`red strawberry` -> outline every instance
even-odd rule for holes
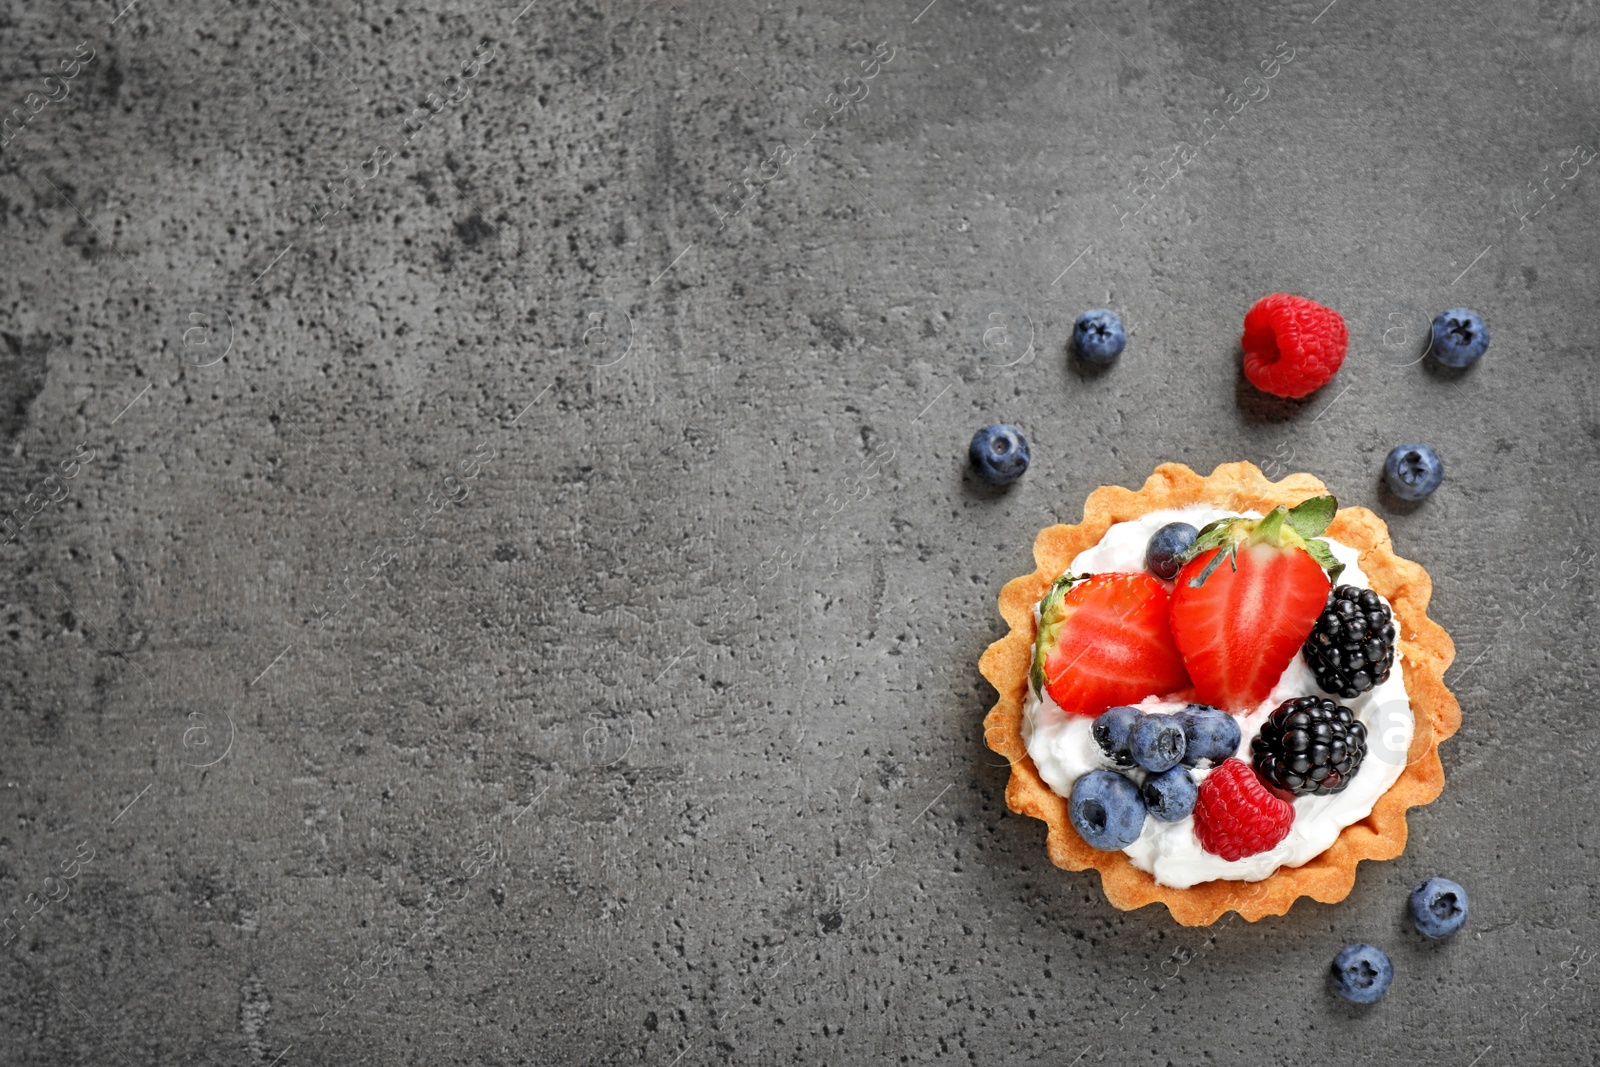
[[[1325,606],[1331,586],[1328,570],[1336,574],[1341,568],[1324,542],[1313,539],[1325,529],[1337,507],[1332,497],[1319,497],[1305,502],[1292,512],[1280,507],[1261,520],[1227,519],[1209,525],[1186,553],[1172,593],[1171,616],[1173,635],[1194,685],[1197,700],[1236,713],[1251,712],[1266,699],[1311,632]]]
[[[1063,710],[1093,717],[1113,706],[1135,702],[1152,695],[1165,695],[1187,686],[1189,680],[1170,629],[1168,592],[1155,578],[1146,573],[1106,573],[1079,578],[1069,573],[1057,581],[1042,601],[1033,670],[1034,686],[1050,695]]]
[[[1193,814],[1196,833],[1203,849],[1226,860],[1233,861],[1272,849],[1287,836],[1294,820],[1294,809],[1291,805],[1268,790],[1248,763],[1231,757],[1209,774],[1200,786]]]
[[[1335,311],[1299,296],[1277,293],[1260,299],[1245,316],[1242,343],[1245,375],[1254,386],[1275,396],[1297,398],[1306,396],[1332,379],[1341,365],[1347,350],[1348,332],[1342,317]]]

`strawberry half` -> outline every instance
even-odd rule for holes
[[[1108,708],[1183,689],[1190,682],[1170,628],[1168,591],[1152,576],[1144,573],[1109,573],[1079,577],[1069,573],[1058,579],[1041,603],[1032,675],[1035,688],[1046,693],[1067,713],[1096,716]]]
[[[1316,539],[1327,527],[1338,507],[1331,495],[1309,499],[1290,511],[1280,506],[1259,520],[1228,518],[1208,525],[1184,554],[1171,599],[1171,621],[1174,638],[1195,688],[1197,700],[1236,713],[1252,711],[1266,699],[1311,632],[1327,602],[1332,581],[1342,569],[1325,542]]]

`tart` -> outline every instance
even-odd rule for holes
[[[1438,745],[1459,729],[1461,708],[1442,680],[1455,651],[1447,632],[1427,616],[1432,583],[1422,566],[1395,555],[1384,521],[1363,507],[1338,508],[1319,479],[1304,473],[1271,482],[1251,463],[1222,464],[1207,478],[1180,464],[1162,464],[1138,491],[1105,485],[1089,495],[1080,524],[1048,526],[1034,540],[1035,571],[1005,584],[998,605],[1011,631],[986,649],[978,666],[999,696],[985,720],[985,743],[1009,761],[1008,807],[1046,823],[1049,859],[1064,870],[1097,869],[1108,901],[1123,911],[1161,902],[1183,926],[1208,925],[1232,910],[1249,921],[1285,913],[1300,896],[1331,904],[1348,896],[1360,860],[1395,858],[1407,843],[1406,810],[1435,800],[1444,785]],[[1123,837],[1089,843],[1102,826],[1069,813],[1070,798],[1101,784],[1123,799],[1130,779],[1158,811],[1163,800],[1146,787],[1164,762],[1138,768],[1094,727],[1110,703],[1137,720],[1183,721],[1184,708],[1232,716],[1240,727],[1238,753],[1171,772],[1199,784],[1192,813],[1164,821],[1149,817]],[[1381,616],[1393,615],[1386,649],[1373,648],[1370,674],[1341,696],[1325,662],[1303,649],[1342,596],[1374,608],[1381,597]],[[1171,583],[1143,571],[1144,547],[1155,528],[1175,519],[1203,528]],[[1305,737],[1295,753],[1282,748],[1310,715],[1325,739],[1331,725],[1339,744],[1306,777]],[[1278,633],[1227,633],[1227,614],[1255,603]],[[1134,629],[1124,648],[1100,629],[1109,618]],[[1264,586],[1236,589],[1264,574]]]

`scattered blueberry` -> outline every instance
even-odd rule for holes
[[[1420,501],[1437,489],[1443,479],[1442,461],[1434,450],[1426,444],[1404,444],[1391,450],[1384,463],[1384,478],[1390,490],[1399,498],[1406,501]]]
[[[1181,566],[1176,557],[1191,546],[1198,536],[1197,528],[1185,522],[1173,522],[1163,526],[1154,533],[1147,544],[1145,555],[1145,567],[1157,577],[1169,581],[1175,578]]]
[[[1135,762],[1148,771],[1161,772],[1178,765],[1184,757],[1186,741],[1183,728],[1175,716],[1164,714],[1144,715],[1133,727],[1130,737],[1130,752]]]
[[[1440,364],[1454,368],[1466,367],[1482,356],[1489,345],[1490,337],[1486,326],[1479,314],[1469,309],[1457,308],[1441,312],[1432,322],[1430,352]]]
[[[982,428],[974,434],[969,450],[970,460],[977,474],[985,481],[994,485],[1007,485],[1019,478],[1027,469],[1030,457],[1028,442],[1020,430],[1008,424],[993,424]]]
[[[1081,358],[1090,364],[1109,365],[1120,355],[1126,345],[1126,333],[1118,316],[1109,310],[1096,309],[1083,312],[1075,322],[1073,337],[1075,348]]]
[[[1169,823],[1178,821],[1191,814],[1198,796],[1198,787],[1187,769],[1177,766],[1163,772],[1147,777],[1141,789],[1141,794],[1151,817],[1159,821]]]
[[[1096,743],[1111,761],[1118,766],[1131,767],[1135,763],[1130,751],[1131,731],[1143,714],[1136,708],[1121,706],[1109,709],[1096,718],[1091,728],[1091,733]]]
[[[1079,777],[1073,784],[1069,802],[1069,816],[1075,828],[1086,843],[1099,850],[1118,850],[1131,844],[1141,835],[1146,813],[1138,787],[1122,775],[1106,770],[1092,770]]]
[[[1448,937],[1460,929],[1468,916],[1468,897],[1463,887],[1451,880],[1435,877],[1420,883],[1411,892],[1409,902],[1412,920],[1418,931],[1427,937],[1436,939]]]
[[[1388,956],[1377,947],[1355,942],[1339,952],[1332,964],[1333,989],[1341,996],[1355,1003],[1370,1004],[1381,998],[1387,991],[1393,979],[1393,966]]]
[[[1193,768],[1205,760],[1208,766],[1214,766],[1237,754],[1242,738],[1240,726],[1233,716],[1222,710],[1203,704],[1191,703],[1175,716],[1183,730],[1185,737],[1185,749],[1182,764]]]

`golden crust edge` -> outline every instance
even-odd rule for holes
[[[1184,890],[1162,886],[1133,866],[1124,853],[1093,850],[1081,840],[1066,817],[1066,801],[1044,784],[1026,751],[1020,730],[1034,626],[1031,608],[1080,551],[1097,544],[1111,525],[1157,510],[1200,503],[1238,511],[1294,504],[1327,490],[1320,479],[1301,472],[1273,482],[1251,462],[1222,463],[1206,478],[1181,463],[1161,464],[1138,491],[1105,485],[1088,494],[1081,522],[1044,528],[1034,539],[1035,572],[1007,581],[999,597],[1000,613],[1011,629],[982,653],[978,667],[1000,696],[984,719],[985,743],[1011,764],[1005,799],[1011,810],[1047,823],[1046,851],[1054,865],[1071,871],[1098,869],[1106,900],[1122,911],[1157,903],[1165,905],[1175,921],[1186,926],[1206,926],[1233,910],[1249,921],[1285,913],[1301,896],[1332,904],[1348,896],[1361,860],[1394,858],[1403,852],[1408,834],[1406,811],[1437,799],[1445,781],[1437,746],[1460,728],[1461,706],[1442,680],[1456,653],[1450,636],[1426,614],[1433,585],[1423,566],[1395,554],[1385,522],[1365,507],[1340,508],[1328,535],[1359,550],[1359,562],[1373,587],[1392,603],[1400,633],[1396,649],[1404,664],[1405,683],[1417,725],[1406,768],[1367,817],[1345,828],[1329,849],[1300,867],[1283,868],[1259,882],[1210,881]]]

